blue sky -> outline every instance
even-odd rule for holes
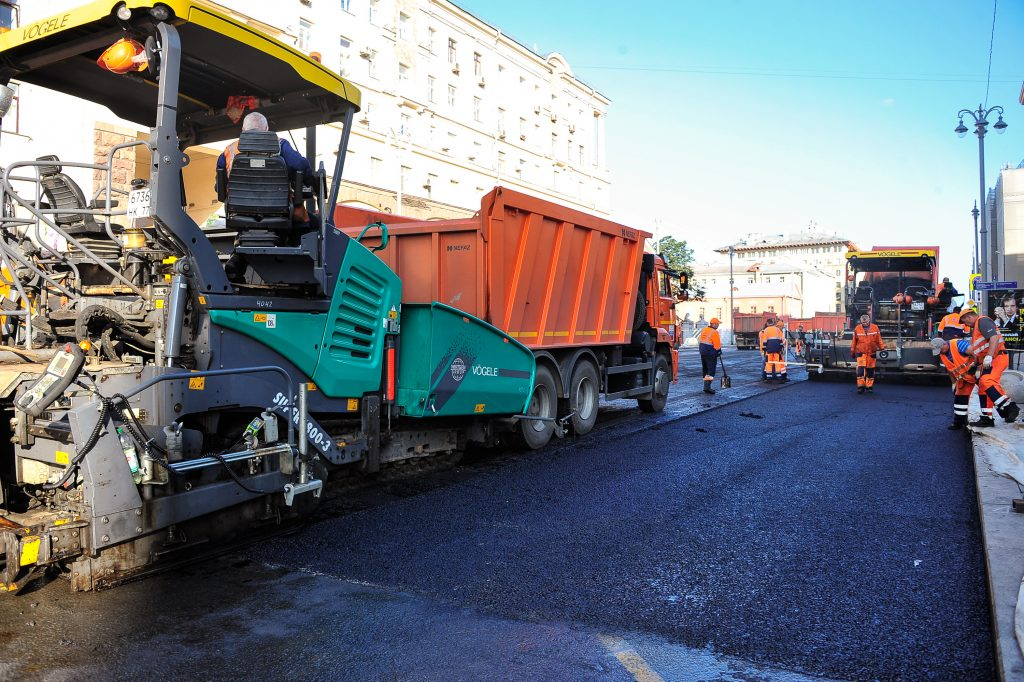
[[[978,196],[977,138],[972,133],[962,140],[953,133],[958,109],[978,107],[985,99],[993,4],[987,1],[819,2],[788,0],[643,1],[627,3],[598,0],[456,0],[458,4],[539,53],[561,52],[577,76],[612,100],[606,129],[614,219],[650,230],[659,219],[664,232],[691,242],[700,256],[748,232],[782,233],[800,230],[813,221],[820,229],[849,237],[862,246],[938,244],[942,249],[940,268],[960,285],[969,273],[973,238],[970,210]],[[1009,127],[1004,135],[986,135],[986,179],[992,187],[998,169],[1024,160],[1024,108],[1017,102],[1024,77],[1024,1],[999,0],[988,105],[1003,105]]]

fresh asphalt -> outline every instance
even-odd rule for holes
[[[993,679],[993,654],[968,439],[944,428],[951,414],[948,390],[886,384],[870,396],[856,396],[849,384],[801,382],[782,389],[766,388],[756,379],[756,356],[735,357],[734,388],[705,397],[688,377],[673,389],[667,417],[620,420],[631,408],[611,405],[594,435],[529,454],[477,455],[450,475],[378,487],[369,499],[296,533],[213,563],[96,594],[70,595],[59,581],[23,597],[0,600],[0,677],[73,679],[88,675],[130,678],[160,670],[166,678],[417,679],[599,679],[620,680]],[[729,405],[728,393],[767,391]]]

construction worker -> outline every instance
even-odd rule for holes
[[[953,421],[947,428],[951,430],[961,430],[967,424],[969,398],[979,382],[975,373],[977,368],[975,358],[968,354],[971,340],[964,338],[947,339],[934,337],[931,342],[934,356],[938,356],[948,372],[954,387]],[[983,409],[991,409],[989,399],[982,392],[979,397]]]
[[[960,316],[962,311],[961,307],[957,306],[952,313],[945,315],[940,321],[937,328],[940,334],[941,338],[948,341],[954,339],[966,337],[969,331],[966,326],[960,322]]]
[[[804,357],[806,345],[806,333],[802,324],[799,324],[796,331],[794,348],[795,356],[798,360]]]
[[[986,316],[980,316],[973,310],[967,310],[961,313],[960,321],[970,329],[970,345],[967,351],[981,368],[978,380],[979,395],[985,395],[993,404],[986,409],[983,405],[981,417],[971,426],[990,427],[996,425],[992,416],[992,408],[1010,424],[1016,420],[1020,411],[1018,406],[1007,396],[1000,383],[1002,372],[1009,366],[1008,357],[1002,337],[994,321]]]
[[[870,315],[864,314],[860,316],[860,324],[854,328],[851,349],[851,356],[857,360],[856,376],[857,384],[857,393],[862,394],[866,391],[872,394],[875,376],[876,360],[876,353],[885,348],[879,329],[870,319]]]
[[[709,394],[716,393],[711,387],[713,382],[718,358],[721,354],[721,341],[718,329],[721,321],[717,318],[712,318],[707,326],[702,329],[699,335],[699,350],[702,366],[704,386],[702,391]]]
[[[758,347],[762,355],[763,374],[762,379],[764,382],[768,379],[766,367],[767,359],[767,355],[764,349],[765,339],[765,333],[770,323],[770,320],[766,319],[761,330],[758,333]]]
[[[762,381],[769,381],[769,373],[772,381],[778,378],[783,383],[788,382],[786,363],[786,343],[785,334],[781,328],[782,324],[781,320],[772,319],[763,331],[763,342],[762,351],[766,356]]]

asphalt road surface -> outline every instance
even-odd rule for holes
[[[727,359],[735,368],[734,388],[704,397],[690,364],[663,417],[642,417],[624,404],[607,405],[597,433],[534,453],[475,454],[456,470],[349,491],[319,521],[296,533],[209,563],[96,594],[69,594],[61,581],[0,604],[0,677],[50,679],[161,677],[390,680],[573,679],[626,680],[993,679],[993,652],[970,456],[966,437],[943,429],[950,416],[948,390],[885,384],[872,396],[856,396],[851,385],[801,382],[781,389],[757,381],[756,355]]]

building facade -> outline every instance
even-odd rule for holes
[[[763,268],[776,263],[788,263],[798,265],[809,271],[813,270],[828,277],[829,301],[815,299],[815,305],[823,306],[809,311],[812,316],[815,312],[846,312],[843,294],[847,251],[858,250],[858,246],[846,238],[809,231],[800,233],[787,235],[781,234],[770,235],[750,234],[733,245],[715,249],[716,253],[728,256],[731,247],[734,253],[734,272],[744,271],[752,264],[759,264]]]
[[[351,133],[339,203],[427,219],[469,216],[479,209],[481,196],[499,184],[592,213],[608,215],[610,181],[604,154],[604,125],[609,100],[573,76],[569,63],[557,53],[542,57],[447,0],[284,0],[275,3],[244,0],[221,0],[219,9],[307,53],[319,53],[321,61],[361,88],[362,104]],[[59,151],[63,159],[90,160],[104,157],[112,143],[149,135],[105,111],[27,85],[19,94],[20,117],[3,121],[3,130],[21,137],[15,150],[35,156]],[[341,126],[320,127],[314,169],[321,163],[332,174]],[[204,180],[196,180],[196,194],[189,193],[192,216],[201,222],[220,208]],[[80,0],[35,0],[20,7],[22,23],[80,4]],[[212,164],[220,148],[189,149],[193,161]],[[305,149],[305,131],[277,131],[301,151]],[[63,134],[69,109],[75,110],[74,134]],[[130,151],[121,162],[127,167],[142,163]]]
[[[989,243],[994,247],[990,262],[992,266],[992,280],[1012,280],[1024,284],[1024,161],[1015,168],[1004,168],[999,173],[994,190],[990,192],[988,209],[992,228],[992,238]]]

